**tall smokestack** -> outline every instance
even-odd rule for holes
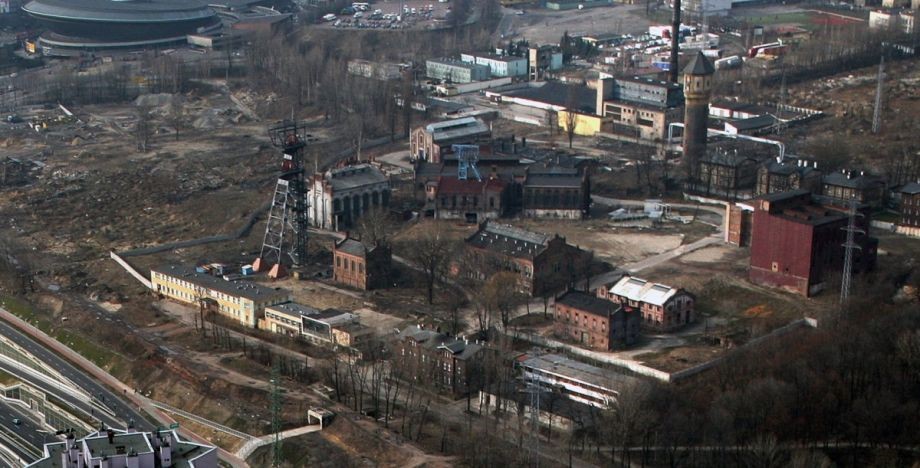
[[[673,83],[678,83],[678,64],[679,42],[681,19],[681,0],[673,0],[673,12],[671,38],[670,65],[669,69],[670,77],[670,81]]]

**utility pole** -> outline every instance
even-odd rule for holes
[[[847,227],[842,229],[846,231],[846,241],[843,245],[845,252],[843,272],[840,295],[840,304],[845,305],[848,300],[851,284],[854,253],[855,249],[862,250],[861,246],[855,243],[855,235],[858,233],[864,235],[866,232],[856,227],[856,220],[857,216],[862,216],[857,212],[858,202],[855,197],[850,199],[849,214],[849,219]]]
[[[876,95],[874,105],[874,111],[872,125],[872,134],[878,134],[880,130],[882,105],[883,101],[883,84],[885,75],[884,70],[884,53],[881,57],[878,71]]]
[[[541,389],[534,371],[531,375],[530,383],[528,383],[531,399],[530,398],[531,440],[529,446],[530,454],[533,462],[532,467],[539,468],[540,456],[539,449],[540,445],[539,436],[540,395]]]
[[[272,455],[272,467],[280,467],[283,459],[282,442],[280,435],[282,429],[281,414],[281,390],[279,386],[280,382],[279,358],[277,355],[273,360],[270,379],[271,387],[271,429],[273,434]]]
[[[787,100],[786,70],[785,64],[785,61],[782,66],[780,97],[777,107],[777,120],[775,130],[777,135],[781,134],[785,126],[780,120],[780,118],[785,107]]]

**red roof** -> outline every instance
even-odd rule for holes
[[[450,195],[454,194],[461,195],[473,195],[482,194],[488,192],[500,192],[504,190],[507,184],[499,179],[486,179],[482,181],[478,181],[474,179],[460,180],[454,177],[440,177],[438,187],[438,195]]]

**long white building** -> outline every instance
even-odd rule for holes
[[[527,75],[528,69],[528,62],[527,58],[523,57],[489,54],[461,54],[461,62],[482,65],[489,67],[491,76],[496,77],[514,77]]]
[[[560,355],[552,354],[546,354],[537,356],[528,357],[518,364],[522,370],[521,379],[527,383],[533,383],[545,390],[558,393],[571,400],[599,408],[606,408],[615,403],[618,395],[623,388],[635,382],[635,378],[580,362]]]

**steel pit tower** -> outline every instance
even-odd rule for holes
[[[306,126],[303,122],[285,121],[270,128],[268,132],[273,145],[281,149],[282,153],[281,173],[277,181],[268,217],[259,258],[253,263],[254,271],[268,271],[270,277],[282,277],[286,275],[286,263],[290,265],[295,272],[305,266],[307,257],[308,217],[308,202],[304,161],[305,148],[318,140],[314,136],[305,132]]]

